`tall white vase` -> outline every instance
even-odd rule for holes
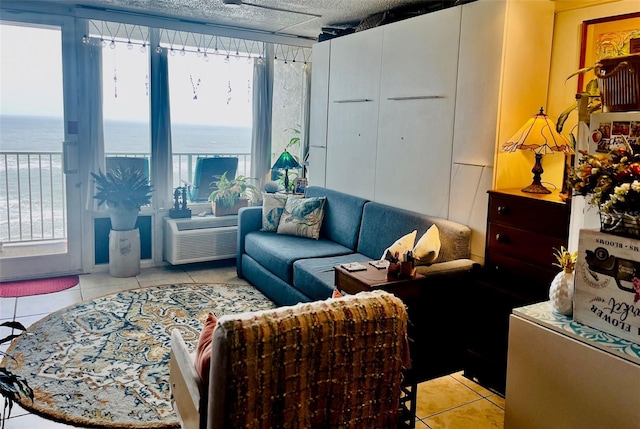
[[[573,312],[574,282],[575,275],[573,271],[571,272],[562,271],[555,276],[551,283],[549,293],[549,297],[554,311],[566,316],[571,316]]]

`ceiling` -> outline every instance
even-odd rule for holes
[[[356,26],[369,16],[374,23],[381,13],[389,11],[384,18],[389,22],[463,3],[470,0],[245,0],[57,0],[56,4],[89,9],[124,12],[155,17],[178,19],[190,22],[205,23],[227,28],[242,30],[248,29],[260,33],[316,40],[324,29],[329,28],[328,33],[332,34],[338,31],[330,29],[344,29]],[[243,4],[229,6],[228,2]]]

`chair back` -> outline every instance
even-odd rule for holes
[[[239,428],[395,428],[400,417],[401,373],[403,366],[408,366],[408,345],[406,340],[407,316],[404,304],[393,295],[382,290],[258,312],[221,316],[213,333],[212,354],[208,390],[207,429]]]
[[[193,187],[190,194],[191,201],[196,202],[205,202],[211,193],[217,189],[214,183],[218,180],[220,176],[226,172],[227,179],[235,179],[238,166],[238,157],[197,157],[194,175]]]

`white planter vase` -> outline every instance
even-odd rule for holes
[[[126,231],[134,229],[137,220],[138,214],[140,210],[132,210],[120,207],[110,207],[111,229],[117,231]]]
[[[571,316],[573,312],[574,282],[575,277],[574,272],[568,272],[562,271],[555,276],[551,283],[549,293],[549,297],[554,311],[566,316]]]

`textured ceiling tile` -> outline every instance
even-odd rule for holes
[[[243,5],[236,7],[224,5],[222,0],[63,0],[67,4],[119,10],[214,24],[310,38],[317,38],[323,27],[334,27],[343,28],[356,25],[368,16],[381,12],[411,5],[417,6],[443,3],[442,1],[408,0],[246,0]]]

